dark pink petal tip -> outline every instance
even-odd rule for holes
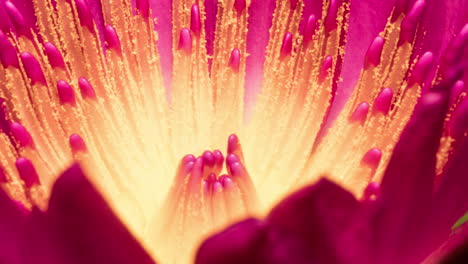
[[[86,78],[82,77],[81,76],[78,80],[79,87],[81,94],[83,98],[95,99],[96,98],[96,94],[94,89],[90,83]]]
[[[20,57],[27,75],[28,76],[30,80],[32,85],[36,84],[37,83],[44,85],[46,85],[46,80],[39,62],[37,60],[31,53],[27,52],[21,52]]]
[[[29,33],[29,29],[23,15],[12,2],[8,1],[4,2],[5,9],[9,18],[12,23],[15,30],[18,35],[28,35]]]
[[[328,77],[331,75],[330,71],[333,65],[333,60],[332,56],[327,56],[322,63],[322,65],[320,69],[319,77],[319,81],[322,82]]]
[[[381,56],[381,55],[385,41],[384,37],[378,36],[373,40],[373,41],[369,47],[366,54],[365,58],[365,62],[364,65],[365,69],[369,68],[373,66],[377,66],[380,64]]]
[[[355,122],[362,124],[363,124],[366,119],[367,115],[368,114],[370,105],[367,102],[363,102],[358,105],[353,113],[350,118],[350,121]]]
[[[241,54],[239,49],[236,48],[232,50],[231,55],[229,61],[229,67],[233,70],[237,72],[239,71],[240,66]]]
[[[5,34],[0,30],[0,61],[5,68],[12,66],[16,68],[20,67],[19,66],[19,61],[17,56],[17,52],[15,48],[11,43]]]
[[[192,39],[190,30],[187,28],[183,28],[180,32],[179,38],[178,49],[181,50],[182,50],[188,53],[191,53],[192,47]]]
[[[87,147],[84,141],[80,135],[76,134],[72,134],[69,138],[69,143],[73,153],[84,152],[88,151],[87,150]]]
[[[54,45],[50,42],[45,42],[44,45],[45,52],[48,58],[50,65],[54,68],[59,68],[66,69],[65,63],[62,55],[55,45]]]
[[[405,43],[409,43],[413,42],[417,27],[423,13],[423,12],[425,5],[425,0],[419,0],[414,3],[414,4],[411,10],[410,11],[403,20],[401,24],[401,28],[399,42],[398,44],[401,45]]]
[[[108,48],[115,51],[119,54],[122,52],[120,40],[115,29],[112,25],[108,25],[105,27],[104,34],[105,40]]]
[[[292,49],[293,35],[291,32],[287,32],[284,36],[280,52],[280,56],[283,57],[285,57],[291,55]]]
[[[11,131],[12,135],[21,147],[24,147],[33,146],[33,140],[30,134],[24,126],[19,123],[15,122],[11,122],[9,130]]]
[[[63,80],[59,80],[57,83],[57,90],[59,98],[61,104],[65,104],[76,105],[75,95],[73,89],[69,84],[69,83]]]
[[[387,115],[390,109],[393,97],[393,92],[391,88],[383,88],[377,97],[374,103],[374,112],[379,112],[385,115]]]
[[[80,22],[81,26],[88,28],[89,31],[94,32],[94,28],[93,17],[91,12],[86,1],[84,0],[75,0],[75,3]]]
[[[21,178],[24,182],[27,188],[28,187],[29,188],[36,184],[39,184],[39,177],[34,166],[30,160],[26,158],[21,157],[16,160],[15,164],[19,174]]]
[[[201,26],[200,9],[198,4],[193,4],[191,9],[190,26],[191,31],[193,32],[195,36],[199,36],[201,32]]]

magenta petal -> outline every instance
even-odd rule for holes
[[[245,95],[244,99],[245,103],[246,116],[248,117],[253,109],[256,95],[260,90],[263,77],[263,66],[265,59],[265,51],[269,38],[269,30],[272,24],[272,17],[275,6],[275,1],[271,0],[252,0],[248,12],[249,11],[247,41],[247,53],[251,55],[246,58],[246,72]]]
[[[161,55],[160,58],[161,68],[164,80],[164,83],[168,97],[170,98],[170,88],[171,86],[173,61],[172,46],[172,0],[148,0],[154,17],[157,21],[155,27],[158,33],[158,40],[157,44],[158,50]]]
[[[323,179],[311,186],[306,187],[291,195],[284,200],[271,211],[267,219],[271,227],[290,234],[305,242],[308,246],[308,252],[303,252],[314,256],[313,263],[339,263],[339,258],[335,246],[346,228],[350,226],[350,219],[357,211],[359,207],[359,203],[354,196],[337,185],[325,179]]]
[[[432,195],[433,183],[435,175],[436,154],[438,149],[446,112],[449,90],[454,81],[449,80],[436,87],[429,93],[422,97],[411,119],[402,133],[393,153],[381,184],[381,204],[383,210],[379,216],[380,220],[378,238],[380,247],[376,254],[390,263],[407,263],[406,257],[417,258],[421,252],[416,251],[408,252],[412,244],[420,242],[421,223],[428,212]]]
[[[422,264],[434,264],[438,263],[443,264],[455,264],[468,263],[468,224],[464,224],[458,228],[450,235],[449,239],[445,242],[427,258],[425,260]]]
[[[0,210],[1,214],[0,221],[0,263],[11,263],[16,264],[19,260],[18,258],[19,254],[18,250],[19,244],[19,239],[22,233],[27,220],[27,211],[23,206],[16,202],[11,200],[6,193],[2,190],[0,190]]]
[[[262,221],[255,219],[248,219],[231,226],[222,232],[211,237],[204,241],[197,254],[195,264],[217,264],[221,263],[226,264],[236,264],[240,263],[247,264],[259,263],[256,258],[259,249],[263,246],[265,233],[265,225]]]
[[[131,263],[154,263],[150,257],[117,217],[100,194],[86,178],[78,164],[74,164],[66,171],[62,175],[54,185],[47,213],[51,227],[53,227],[56,238],[66,258],[66,263],[80,264],[85,263],[91,264],[114,263],[126,264]]]

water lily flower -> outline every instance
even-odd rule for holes
[[[466,94],[468,43],[467,7],[465,0],[399,0],[395,1],[313,0],[131,0],[0,0],[0,213],[0,263],[40,263],[276,263],[435,263],[444,257],[453,262],[462,259],[467,226],[453,230],[454,223],[468,210],[467,187],[468,109]]]

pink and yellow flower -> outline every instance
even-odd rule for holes
[[[467,78],[468,10],[464,0],[371,1],[251,0],[202,1],[186,0],[2,0],[0,7],[0,100],[0,165],[1,171],[0,263],[152,263],[156,260],[170,263],[254,263],[405,263],[434,262],[444,256],[442,249],[456,247],[466,234],[464,229],[451,235],[453,224],[468,210],[466,169],[468,103],[464,83]],[[204,241],[209,235],[245,218],[249,218]],[[446,241],[440,252],[432,253]]]

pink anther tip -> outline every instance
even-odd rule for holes
[[[69,138],[69,143],[73,153],[84,152],[88,151],[87,150],[87,146],[86,146],[85,142],[80,135],[76,134],[72,134]]]
[[[363,102],[358,105],[353,113],[350,118],[350,121],[355,122],[359,122],[357,123],[363,124],[366,119],[367,115],[369,111],[369,103],[365,102]]]
[[[287,32],[284,36],[280,52],[281,57],[283,57],[291,55],[292,49],[293,35],[291,32]]]
[[[433,53],[428,51],[423,54],[415,65],[411,73],[411,75],[409,81],[409,85],[412,85],[416,83],[420,85],[423,84],[427,77],[429,73],[434,60],[434,56]]]
[[[314,35],[318,25],[317,21],[319,20],[317,18],[314,14],[310,15],[307,21],[307,23],[304,30],[304,44],[308,44],[312,39]]]
[[[233,70],[237,72],[239,71],[240,66],[241,54],[239,49],[235,48],[234,48],[231,53],[229,61],[229,67]]]
[[[330,75],[330,71],[332,67],[333,63],[333,59],[331,56],[327,56],[322,63],[322,64],[319,75],[319,81],[322,82]]]
[[[57,83],[57,88],[59,99],[61,104],[69,104],[74,105],[76,104],[75,95],[73,89],[69,84],[69,83],[63,80],[59,80]]]
[[[374,105],[374,111],[377,112],[384,113],[382,114],[387,115],[389,111],[392,102],[393,96],[393,92],[391,88],[383,88],[375,100]]]
[[[366,53],[365,59],[364,66],[365,69],[369,68],[372,66],[376,66],[380,65],[381,55],[385,41],[384,37],[378,36],[373,40]]]
[[[192,39],[190,31],[188,28],[183,28],[180,32],[178,47],[179,50],[182,50],[188,53],[191,53],[192,47]]]
[[[12,122],[10,125],[10,130],[12,134],[12,135],[21,147],[25,147],[34,145],[33,144],[33,140],[30,134],[26,128],[21,124],[16,122]]]
[[[233,6],[236,11],[238,15],[241,15],[246,8],[246,0],[235,0]]]
[[[34,166],[30,160],[26,158],[21,157],[16,160],[15,164],[20,177],[24,182],[27,188],[28,187],[29,188],[36,184],[39,184],[39,177]]]
[[[147,18],[149,17],[150,9],[149,1],[147,0],[136,0],[135,2],[138,12],[142,17]]]
[[[54,45],[50,42],[45,42],[44,45],[45,52],[48,58],[50,65],[54,68],[60,68],[64,69],[66,68],[64,60],[62,55],[55,45]]]
[[[77,9],[77,11],[81,26],[88,28],[89,31],[93,32],[94,30],[93,17],[89,8],[86,1],[84,0],[75,0],[75,4]]]
[[[39,62],[37,60],[31,53],[27,52],[22,52],[20,55],[21,60],[23,64],[25,71],[30,80],[32,85],[39,83],[43,85],[46,85],[46,80]]]
[[[380,149],[376,148],[372,148],[364,155],[361,162],[365,165],[373,169],[376,169],[380,162],[382,156],[382,152]]]
[[[104,34],[106,43],[108,48],[115,51],[119,54],[121,54],[122,50],[121,49],[121,45],[120,40],[115,29],[112,25],[108,25],[105,27]]]
[[[85,98],[93,99],[96,98],[96,94],[94,89],[90,83],[86,78],[82,77],[81,76],[78,80],[79,87],[82,97]]]
[[[337,25],[337,20],[338,10],[340,2],[339,0],[331,0],[330,3],[330,5],[328,9],[324,24],[326,32],[328,33],[336,29]]]
[[[3,67],[7,68],[11,66],[18,68],[19,66],[19,61],[17,56],[17,52],[15,48],[4,33],[0,30],[0,62],[2,63]]]
[[[200,13],[200,9],[198,4],[193,4],[191,8],[190,27],[191,31],[197,36],[199,36],[201,32],[201,24]]]
[[[26,23],[23,15],[12,2],[8,1],[5,1],[4,4],[6,12],[15,30],[18,35],[27,35],[29,34],[27,25]]]
[[[425,0],[419,0],[414,3],[414,4],[411,10],[410,11],[403,20],[401,24],[401,28],[399,41],[398,44],[399,46],[405,43],[409,43],[413,42],[414,36],[416,32],[416,29],[423,12],[425,4]]]

